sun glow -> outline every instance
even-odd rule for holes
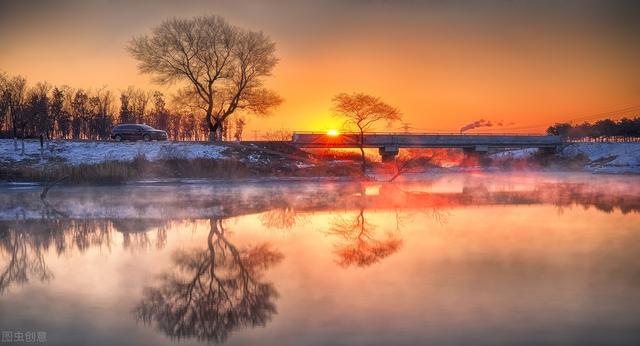
[[[330,136],[335,136],[339,135],[339,132],[338,131],[334,129],[331,129],[327,131],[327,135]]]

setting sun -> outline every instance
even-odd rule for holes
[[[330,136],[335,136],[339,135],[339,132],[338,131],[334,129],[331,129],[327,131],[327,135]]]

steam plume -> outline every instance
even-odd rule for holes
[[[482,119],[475,121],[462,127],[460,130],[461,133],[469,130],[481,127],[490,127],[494,126],[494,123],[488,120]],[[497,123],[499,124],[495,124],[498,126],[502,126],[502,122]]]

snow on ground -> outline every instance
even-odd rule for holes
[[[528,148],[524,149],[512,150],[502,151],[488,156],[491,158],[499,160],[510,159],[522,159],[530,157],[537,153],[538,149],[536,148]]]
[[[585,171],[596,173],[640,173],[640,143],[632,143],[572,143],[565,145],[559,154],[565,158],[575,158],[579,156],[585,156],[589,161],[584,167]],[[515,159],[525,159],[531,157],[539,150],[535,148],[527,148],[529,149],[510,150],[497,153],[490,155],[491,158],[496,160]]]
[[[571,158],[583,155],[589,159],[589,163],[585,166],[585,170],[595,173],[640,173],[640,143],[573,143],[565,146],[560,154],[565,157]]]
[[[168,142],[129,142],[67,141],[57,140],[49,142],[49,148],[44,150],[44,159],[41,161],[40,145],[39,140],[25,140],[25,154],[22,155],[21,144],[18,140],[18,149],[15,151],[13,139],[0,139],[0,163],[38,162],[45,163],[50,160],[63,161],[71,165],[88,164],[95,164],[109,160],[130,161],[140,155],[144,155],[147,159],[152,161],[162,159],[181,158],[190,159],[199,158],[220,159],[225,158],[222,152],[226,147],[204,143]]]
[[[86,164],[94,164],[110,160],[129,161],[140,155],[144,155],[147,159],[152,161],[162,159],[182,158],[189,159],[199,158],[220,159],[226,158],[223,152],[226,147],[207,143],[179,142],[130,142],[66,141],[58,140],[49,142],[49,148],[44,150],[44,159],[41,159],[39,140],[25,140],[25,154],[22,155],[20,140],[16,151],[12,139],[0,139],[0,164],[25,163],[35,165],[48,163],[49,161],[62,162],[73,165]],[[573,143],[565,146],[559,154],[566,158],[574,158],[583,154],[590,162],[583,168],[587,171],[597,173],[640,173],[640,143]],[[494,159],[525,159],[532,156],[538,151],[534,148],[500,152],[490,155]],[[247,157],[248,161],[254,163],[262,159],[258,154],[252,154]]]

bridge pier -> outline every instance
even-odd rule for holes
[[[486,153],[489,151],[489,147],[486,145],[475,145],[477,146],[467,147],[463,147],[463,151],[465,155],[476,155],[479,153]]]
[[[398,146],[390,145],[392,146],[388,146],[380,147],[379,149],[379,153],[381,156],[381,161],[384,162],[393,162],[398,154],[399,150]]]
[[[558,146],[553,146],[555,147],[542,147],[538,148],[538,152],[543,154],[546,155],[552,155],[557,153],[560,151]]]
[[[490,164],[490,160],[488,157],[489,148],[485,145],[479,145],[471,147],[462,147],[464,156],[463,163],[465,165],[474,165],[478,164],[481,166],[487,166]]]

